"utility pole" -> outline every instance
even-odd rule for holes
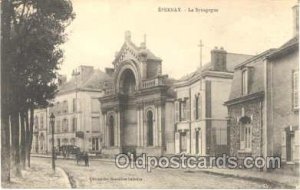
[[[200,42],[198,45],[199,48],[200,46],[200,75],[202,75],[202,50],[203,44],[201,39]],[[200,90],[202,90],[202,80],[200,83]]]
[[[55,122],[55,117],[53,113],[51,113],[50,118],[50,122],[52,130],[52,168],[54,172],[55,170],[55,161],[56,157],[54,142],[54,134],[55,126],[54,128]]]
[[[202,71],[202,50],[203,44],[201,39],[200,42],[198,46],[199,48],[200,46],[200,71]]]

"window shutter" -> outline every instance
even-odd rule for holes
[[[179,102],[177,101],[175,101],[175,122],[179,122]]]

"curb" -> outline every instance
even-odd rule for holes
[[[272,189],[276,188],[291,189],[296,189],[297,187],[293,185],[289,185],[284,183],[282,183],[275,181],[261,178],[249,176],[243,176],[236,174],[228,174],[220,173],[212,171],[202,170],[198,170],[201,172],[209,174],[222,176],[229,177],[237,178],[246,180],[256,182],[265,183],[269,185]]]
[[[75,179],[70,173],[70,171],[69,173],[66,169],[65,172],[68,178],[71,188],[78,188],[78,183]]]
[[[61,167],[56,167],[56,170],[60,170],[63,176],[66,180],[67,182],[68,180],[68,187],[65,188],[72,188],[72,185],[69,178],[67,174],[64,170],[65,169],[59,168]]]

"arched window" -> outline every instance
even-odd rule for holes
[[[153,115],[152,111],[148,111],[147,114],[147,140],[148,138],[147,145],[149,146],[153,146]]]
[[[115,117],[111,116],[109,118],[108,133],[109,131],[109,144],[110,146],[114,146],[114,118]]]
[[[251,150],[252,146],[252,131],[251,118],[247,116],[242,116],[239,121],[240,127],[240,149],[243,150]]]

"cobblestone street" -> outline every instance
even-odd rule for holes
[[[102,161],[90,161],[90,167],[85,167],[82,162],[78,167],[75,160],[57,160],[57,165],[65,170],[71,178],[72,186],[78,188],[271,188],[271,186],[267,184],[235,178],[209,174],[199,171],[195,171],[167,169],[156,169],[149,173],[142,169],[118,169],[112,162]],[[47,158],[33,158],[32,161],[36,163],[47,164],[50,168],[51,159]]]

